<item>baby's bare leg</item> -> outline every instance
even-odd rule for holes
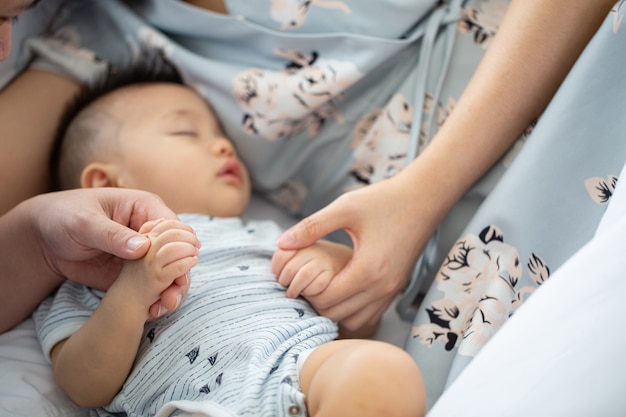
[[[424,415],[425,397],[423,382],[418,367],[410,356],[400,348],[387,343],[370,340],[337,340],[316,348],[303,364],[301,375],[301,383],[310,417],[343,416],[357,416],[414,417]]]

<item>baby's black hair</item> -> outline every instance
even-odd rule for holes
[[[145,61],[138,65],[134,65],[122,70],[112,70],[89,86],[82,89],[67,106],[61,117],[55,136],[49,160],[50,190],[57,191],[62,189],[61,172],[61,161],[65,137],[71,124],[81,112],[100,98],[118,89],[137,84],[161,82],[169,82],[183,85],[183,81],[176,69],[164,60],[156,59]]]

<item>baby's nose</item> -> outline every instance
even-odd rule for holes
[[[213,144],[213,150],[215,154],[222,156],[232,156],[236,155],[235,149],[231,141],[225,138],[217,138]]]

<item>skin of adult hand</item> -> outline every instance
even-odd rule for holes
[[[283,233],[276,242],[281,250],[299,249],[308,246],[335,230],[344,229],[353,241],[353,256],[347,264],[331,281],[326,290],[317,295],[306,297],[319,313],[339,322],[348,330],[357,330],[363,327],[376,325],[383,313],[407,283],[415,263],[436,226],[436,222],[416,223],[413,219],[420,219],[419,205],[412,201],[399,201],[399,197],[413,194],[407,193],[402,177],[398,176],[343,195],[321,210],[306,218]]]
[[[117,188],[95,188],[63,191],[40,196],[42,211],[37,218],[36,231],[38,229],[42,252],[50,268],[58,274],[74,281],[102,290],[107,289],[120,272],[123,259],[138,259],[146,254],[150,246],[150,240],[137,232],[145,223],[144,230],[149,230],[162,219],[175,219],[179,218],[156,195],[142,191]],[[185,298],[189,285],[188,275],[184,275],[178,279],[162,293],[161,299],[151,306],[150,313],[155,318],[177,308],[178,300]]]

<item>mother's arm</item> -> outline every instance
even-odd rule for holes
[[[281,248],[287,250],[304,247],[337,229],[345,229],[352,238],[355,250],[352,260],[333,280],[324,293],[308,298],[319,311],[353,329],[368,323],[376,322],[400,290],[405,286],[414,264],[439,223],[470,186],[482,176],[504,153],[531,122],[540,115],[588,42],[609,12],[616,0],[513,0],[494,40],[452,113],[425,151],[400,173],[393,178],[342,196],[325,208],[305,219],[282,235],[278,243]]]
[[[0,216],[25,199],[47,191],[49,178],[48,171],[50,150],[60,118],[67,104],[79,91],[80,85],[72,79],[51,72],[29,69],[22,73],[0,92]]]
[[[66,278],[100,289],[107,289],[118,276],[122,266],[122,259],[137,259],[145,255],[150,247],[149,240],[137,232],[141,226],[152,221],[156,225],[160,219],[177,219],[176,215],[155,195],[144,191],[116,188],[97,188],[93,189],[80,189],[40,195],[24,201],[0,218],[0,333],[9,329],[24,319]],[[164,314],[160,307],[170,310],[175,309],[189,288],[189,281],[186,275],[179,278],[161,294],[161,299],[151,306],[150,313],[154,317]]]

